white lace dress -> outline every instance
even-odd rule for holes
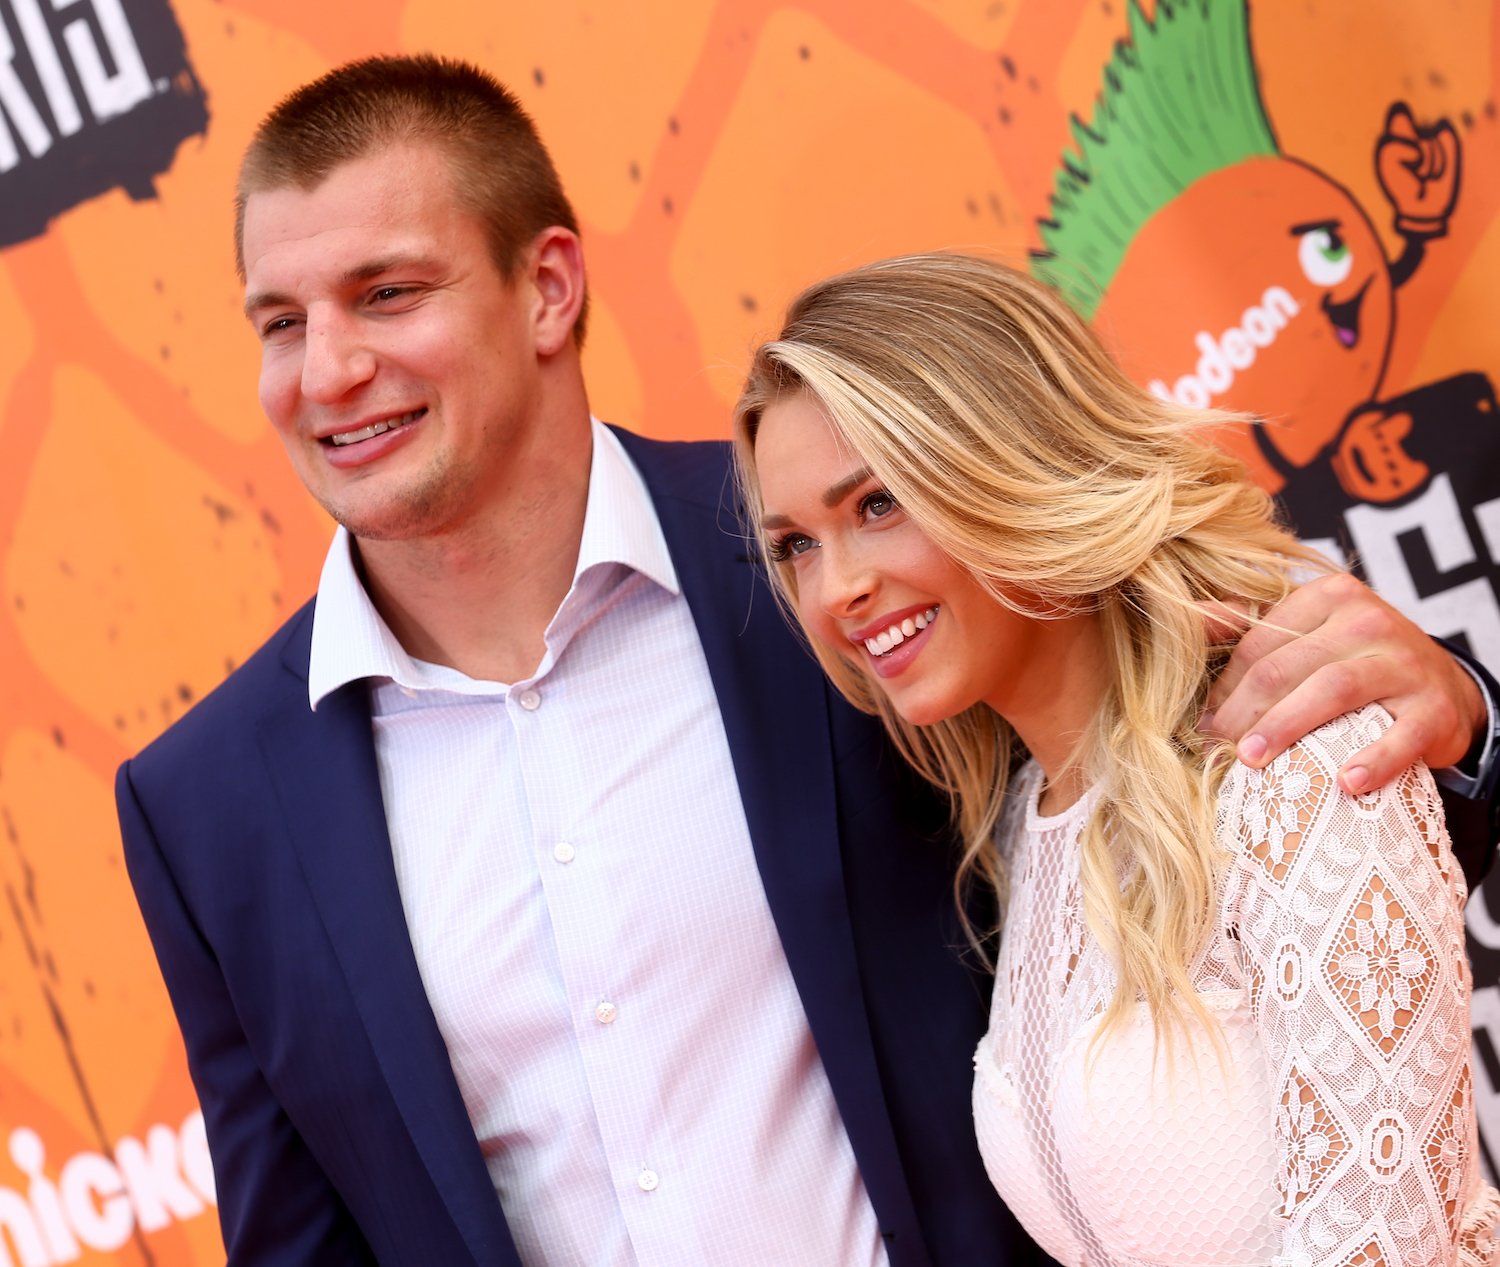
[[[1500,1213],[1500,1197],[1479,1175],[1469,1067],[1469,980],[1461,912],[1465,893],[1429,773],[1418,767],[1378,793],[1355,799],[1336,788],[1338,766],[1390,723],[1373,707],[1322,727],[1260,773],[1236,764],[1220,792],[1217,836],[1227,855],[1220,882],[1216,935],[1190,973],[1206,1007],[1220,1024],[1227,1058],[1222,1067],[1206,1032],[1176,1042],[1172,1064],[1153,1056],[1153,1029],[1144,1008],[1088,1055],[1088,1044],[1115,983],[1113,969],[1085,927],[1079,890],[1078,838],[1098,795],[1090,794],[1056,817],[1038,815],[1038,768],[1023,770],[999,833],[1012,879],[989,1031],[977,1050],[974,1108],[979,1145],[994,1185],[1044,1250],[1068,1266],[1213,1265],[1240,1267],[1417,1267],[1500,1263],[1491,1232]]]

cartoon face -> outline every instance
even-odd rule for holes
[[[1225,439],[1269,488],[1283,483],[1276,466],[1304,467],[1334,441],[1351,411],[1378,394],[1393,325],[1392,281],[1382,245],[1363,210],[1342,187],[1304,163],[1287,158],[1254,158],[1213,173],[1196,182],[1149,220],[1131,245],[1096,314],[1095,326],[1137,381],[1183,404],[1248,412],[1264,418],[1264,435],[1281,458],[1274,464],[1261,455],[1247,431]]]

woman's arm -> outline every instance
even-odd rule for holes
[[[1372,702],[1381,704],[1396,721],[1387,731],[1345,756],[1339,771],[1341,784],[1351,792],[1365,791],[1387,782],[1419,760],[1436,770],[1465,762],[1458,779],[1442,780],[1455,850],[1470,884],[1477,885],[1489,867],[1494,847],[1499,746],[1490,736],[1499,729],[1493,681],[1478,664],[1463,661],[1353,577],[1337,574],[1304,585],[1245,634],[1211,694],[1206,729],[1235,743],[1241,760],[1260,768],[1301,736],[1337,716]]]
[[[1473,1117],[1469,1062],[1469,982],[1461,911],[1465,890],[1447,838],[1435,785],[1425,768],[1413,767],[1385,786],[1357,798],[1339,788],[1336,774],[1352,754],[1378,740],[1392,723],[1382,709],[1369,708],[1319,728],[1259,771],[1237,765],[1226,780],[1221,833],[1245,879],[1238,903],[1239,928],[1256,1020],[1272,1085],[1284,1237],[1277,1267],[1312,1267],[1348,1263],[1369,1267],[1486,1261],[1458,1255],[1467,1212],[1477,1213],[1485,1194],[1472,1153]]]

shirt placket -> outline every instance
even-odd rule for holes
[[[532,829],[531,845],[541,881],[570,1015],[613,1187],[638,1263],[672,1262],[673,1226],[680,1246],[682,1219],[689,1217],[675,1156],[656,1123],[655,1050],[650,1035],[649,1007],[630,990],[619,938],[621,887],[611,880],[616,868],[627,865],[631,841],[618,839],[606,807],[594,799],[581,811],[575,782],[579,742],[593,724],[589,700],[573,698],[565,675],[550,673],[566,653],[581,612],[590,610],[600,597],[583,586],[564,605],[548,634],[549,651],[538,677],[514,684],[507,702]]]

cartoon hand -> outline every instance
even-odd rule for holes
[[[1336,444],[1331,466],[1344,490],[1356,499],[1373,503],[1391,502],[1420,488],[1431,475],[1429,467],[1406,453],[1403,443],[1413,428],[1412,416],[1406,412],[1387,413],[1377,407],[1365,407],[1352,414]]]
[[[1445,118],[1432,127],[1419,127],[1406,104],[1398,102],[1389,107],[1384,132],[1376,145],[1376,167],[1380,185],[1396,211],[1396,229],[1406,236],[1433,237],[1443,235],[1458,193],[1460,173],[1460,144],[1458,135]]]

